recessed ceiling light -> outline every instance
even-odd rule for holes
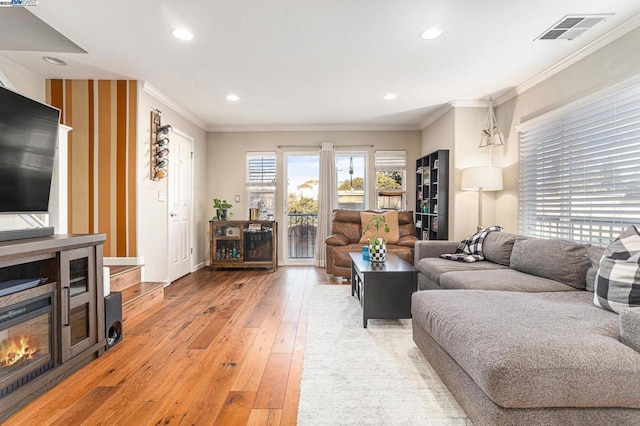
[[[180,40],[186,40],[184,41],[192,40],[194,36],[188,29],[184,28],[176,28],[171,31],[171,32],[174,37]]]
[[[384,97],[385,100],[394,100],[398,97],[395,94],[391,93],[387,94]]]
[[[420,38],[424,39],[425,40],[431,40],[440,37],[442,33],[442,30],[438,28],[430,28],[420,33]]]
[[[67,64],[66,62],[58,58],[49,56],[44,56],[42,59],[47,62],[54,65],[61,66],[66,66]]]
[[[230,94],[226,96],[227,101],[236,102],[240,100],[239,96],[238,96],[234,94]]]

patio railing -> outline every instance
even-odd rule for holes
[[[317,213],[289,213],[287,218],[288,252],[289,259],[310,259],[314,258],[315,251],[317,224]]]

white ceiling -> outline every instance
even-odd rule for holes
[[[364,127],[415,128],[430,114],[449,101],[473,101],[499,97],[565,59],[628,20],[638,21],[639,0],[390,0],[203,0],[181,1],[151,0],[39,0],[39,6],[22,9],[34,14],[88,53],[51,46],[51,36],[38,25],[29,26],[20,36],[32,50],[34,40],[43,42],[42,51],[15,50],[8,42],[8,11],[16,8],[0,8],[0,54],[46,78],[113,79],[141,79],[196,117],[204,127],[212,129],[251,126],[287,126],[352,125]],[[615,14],[574,40],[538,41],[533,40],[567,14]],[[187,26],[196,36],[191,42],[178,41],[169,32],[176,26]],[[444,30],[441,38],[427,42],[418,37],[420,32],[434,25]],[[67,61],[68,67],[52,66],[41,59],[44,53]],[[240,102],[230,103],[224,97],[231,92],[240,96]],[[386,93],[395,93],[398,98],[390,102],[383,99]]]

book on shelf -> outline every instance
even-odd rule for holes
[[[422,234],[423,240],[429,240],[429,232],[428,230],[424,230]]]

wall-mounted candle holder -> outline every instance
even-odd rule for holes
[[[157,181],[167,177],[168,173],[169,151],[169,140],[168,135],[171,129],[171,125],[161,125],[161,112],[157,109],[151,111],[151,135],[150,158],[150,175],[152,180]]]

